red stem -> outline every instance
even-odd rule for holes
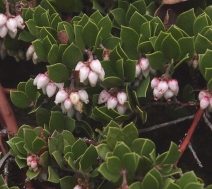
[[[181,157],[183,153],[187,147],[190,142],[190,140],[200,120],[200,119],[202,116],[204,112],[204,109],[199,109],[196,113],[193,121],[187,133],[187,135],[184,139],[180,147]]]

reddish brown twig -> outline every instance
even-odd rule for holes
[[[4,124],[7,129],[8,134],[13,134],[13,135],[17,133],[18,131],[18,126],[17,122],[15,118],[15,116],[9,103],[5,94],[5,91],[1,84],[0,85],[0,103],[1,101],[0,106],[0,118]]]
[[[4,88],[4,91],[6,95],[9,95],[10,93],[10,91],[16,91],[18,89],[10,88]]]
[[[194,117],[194,119],[187,133],[187,135],[184,139],[180,147],[181,157],[183,153],[187,147],[190,142],[192,136],[200,120],[200,119],[202,116],[204,112],[204,109],[199,109],[196,113]]]

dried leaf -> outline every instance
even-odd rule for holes
[[[164,24],[166,29],[167,29],[172,25],[176,23],[177,15],[172,9],[168,9],[166,12],[166,14],[164,20]]]
[[[58,39],[59,40],[61,44],[67,44],[68,42],[68,36],[65,30],[62,30],[57,33]]]

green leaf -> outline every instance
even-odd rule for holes
[[[193,35],[193,24],[195,20],[196,16],[195,18],[194,8],[192,9],[191,9],[180,14],[177,19],[176,24],[179,27],[183,30],[188,34],[191,36]]]
[[[125,167],[127,172],[130,174],[130,173],[134,173],[136,171],[139,161],[140,156],[138,154],[134,153],[125,153],[123,156],[122,163],[123,161],[123,166]]]
[[[25,93],[21,91],[10,91],[10,96],[12,103],[16,106],[20,108],[27,108],[30,104],[30,102],[26,94],[27,93]]]
[[[173,60],[171,59],[177,60],[178,60],[178,59],[180,56],[181,50],[180,52],[180,47],[177,41],[173,38],[171,34],[169,34],[169,35],[165,37],[162,43],[162,51],[164,55],[168,60]]]
[[[131,147],[132,152],[135,152],[141,156],[146,156],[148,158],[150,153],[155,149],[155,145],[151,140],[142,138],[137,138],[139,139],[135,139],[132,144]]]
[[[204,184],[198,183],[188,183],[185,188],[186,189],[203,189],[204,188]]]
[[[54,28],[56,31],[59,22],[61,22],[62,20],[60,16],[57,12],[54,17],[52,18],[52,20],[51,20],[51,27]],[[52,16],[51,17],[52,17]]]
[[[121,175],[115,175],[111,174],[108,170],[105,162],[103,163],[99,166],[98,170],[103,176],[105,178],[111,182],[117,182],[119,180],[120,176]]]
[[[47,10],[46,12],[41,15],[42,22],[42,26],[46,27],[50,27],[50,17],[49,19],[50,16]]]
[[[169,34],[162,31],[161,31],[157,37],[155,41],[154,46],[155,51],[162,51],[162,43],[163,41]]]
[[[52,64],[56,64],[56,63],[58,60],[58,55],[59,49],[57,45],[55,44],[54,43],[51,47],[50,51],[49,49],[48,57],[47,58],[49,63]]]
[[[124,72],[126,77],[129,82],[130,82],[134,81],[135,77],[136,69],[137,60],[133,60],[127,59],[124,65]]]
[[[126,14],[126,18],[127,24],[135,11],[136,13],[136,11],[139,12],[139,10],[135,5],[131,4],[130,4]]]
[[[29,177],[30,181],[31,180],[38,176],[40,172],[41,171],[34,172],[28,169],[26,173],[26,176]]]
[[[90,19],[85,26],[83,28],[82,33],[82,37],[85,44],[89,46],[87,47],[93,47],[95,44],[96,37],[98,33],[98,31],[99,31],[97,26],[94,22],[93,23]]]
[[[199,33],[200,33],[203,28],[209,25],[208,21],[207,16],[208,15],[204,14],[196,18],[196,21],[195,19],[193,27],[194,34],[195,38],[198,34]]]
[[[66,66],[61,63],[58,63],[53,65],[47,66],[47,67],[49,78],[53,81],[57,83],[61,83],[67,81],[69,78],[69,74],[67,69]]]
[[[148,59],[150,65],[153,69],[158,70],[159,70],[163,73],[164,70],[165,58],[162,52],[158,51],[155,52],[151,54],[146,54],[146,56]]]
[[[122,159],[123,161],[124,154],[129,153],[131,152],[130,148],[123,142],[119,141],[118,140],[113,150],[113,156],[115,156],[119,158],[121,160],[122,164],[123,165]]]
[[[110,33],[112,28],[112,23],[108,15],[104,17],[98,22],[98,23],[97,25],[100,31],[101,28],[103,28],[103,32],[102,30],[101,35],[102,40],[109,36]]]
[[[153,33],[154,36],[158,36],[161,31],[165,32],[166,30],[164,25],[162,21],[159,17],[154,17],[150,22],[150,23]],[[156,3],[152,2],[153,6],[156,6],[154,4]]]
[[[20,153],[26,156],[27,154],[27,152],[25,148],[24,147],[25,142],[23,141],[19,141],[21,142],[18,142],[15,144],[17,148]]]
[[[32,19],[30,19],[25,22],[31,34],[35,37],[39,36],[38,35],[36,27],[36,24],[34,20]]]
[[[124,76],[124,63],[123,59],[119,59],[121,60],[117,60],[116,65],[116,70],[118,77],[122,79]]]
[[[25,11],[26,9],[25,16],[22,16],[24,20],[26,20],[33,19],[34,9],[30,8],[25,9],[24,7]],[[22,15],[24,11],[22,8]],[[25,18],[24,19],[24,17],[25,17]]]
[[[102,13],[101,15],[100,10],[99,12],[98,10],[94,12],[90,17],[96,24],[103,18]]]
[[[114,118],[112,117],[109,115],[108,116],[109,111],[105,112],[103,109],[103,111],[96,107],[94,107],[94,109],[92,111],[92,115],[90,116],[93,118],[98,121],[107,122],[108,122]],[[92,117],[92,116],[96,116],[94,117]]]
[[[65,116],[64,119],[64,129],[70,131],[68,132],[73,132],[75,128],[75,120],[67,116]]]
[[[153,49],[152,43],[149,41],[144,41],[146,42],[139,43],[138,48],[137,46],[137,51],[141,53],[148,53],[152,51]]]
[[[45,9],[49,11],[50,16],[51,15],[57,12],[54,7],[51,3],[51,1],[41,1],[40,5]]]
[[[36,133],[31,129],[24,128],[24,138],[26,147],[30,150],[34,152],[33,147],[33,142],[37,137]]]
[[[55,30],[53,28],[47,27],[42,27],[42,29],[40,31],[40,35],[41,39],[45,40],[44,39],[48,36],[48,38],[51,44],[57,44],[57,42],[55,38],[56,38],[56,34],[57,34]],[[50,49],[49,47],[48,49]]]
[[[107,142],[107,146],[112,150],[113,150],[115,146],[117,141],[124,141],[124,137],[122,132],[119,128],[109,127],[109,128],[106,140]]]
[[[187,55],[188,52],[189,56],[189,59],[192,59],[194,54],[194,37],[183,37],[185,38],[181,38],[178,42],[180,46],[181,55],[179,59],[181,59]]]
[[[82,156],[80,162],[80,168],[81,170],[85,170],[92,166],[93,166],[93,164],[97,161],[98,155],[95,147],[91,144],[86,150],[84,154]]]
[[[46,10],[44,9],[39,5],[35,8],[33,16],[33,18],[36,23],[36,26],[38,26],[42,27],[43,26],[42,17],[41,17],[44,12],[45,14]]]
[[[115,87],[122,86],[122,79],[119,78],[114,76],[111,76],[109,77],[104,78],[103,82],[102,80],[102,83],[105,87],[110,88]]]
[[[208,90],[212,90],[212,79],[210,79],[207,84],[207,88]]]
[[[147,22],[147,19],[140,14],[136,11],[135,11],[131,17],[129,21],[129,26],[133,29],[139,34],[140,34],[140,27],[143,23]]]
[[[67,189],[74,188],[76,184],[77,184],[76,179],[71,176],[66,176],[60,179],[60,185],[61,189]]]
[[[35,85],[33,85],[33,80],[31,77],[27,82],[25,86],[25,92],[29,99],[33,101],[36,100],[37,94],[37,89]]]
[[[33,45],[36,53],[40,60],[46,62],[47,60],[47,54],[49,53],[47,53],[45,48],[44,47],[43,43],[40,39],[36,39],[36,40],[32,42]]]
[[[189,171],[189,172],[184,173],[181,178],[177,180],[176,184],[178,184],[181,188],[185,188],[188,183],[195,182],[196,183],[197,181],[198,183],[197,178],[193,171]]]
[[[73,145],[72,148],[72,152],[74,153],[75,159],[77,159],[83,154],[84,154],[87,148],[87,146],[85,142],[84,140],[83,142],[83,140],[79,138]]]
[[[62,112],[57,111],[53,111],[52,110],[50,119],[49,124],[49,128],[52,132],[55,131],[53,130],[62,131],[64,127],[64,116]]]
[[[130,147],[133,141],[138,138],[138,131],[134,124],[131,122],[131,123],[125,126],[122,130],[122,132],[124,136],[124,140],[125,144],[126,144]]]
[[[50,115],[49,111],[43,108],[39,108],[37,112],[36,110],[36,121],[38,125],[43,126],[45,125],[43,124],[48,124],[50,119]]]
[[[59,178],[60,180],[58,173],[50,166],[48,166],[48,177],[47,181],[54,183],[59,183]]]
[[[73,68],[74,69],[78,62],[83,60],[83,55],[81,51],[77,46],[72,43],[72,44],[68,46],[64,52],[62,57],[62,61],[66,66],[69,72],[71,72]]]
[[[79,25],[74,25],[75,40],[76,42],[77,47],[82,51],[84,51],[85,47],[85,45],[83,41],[82,34],[83,27]]]
[[[202,57],[199,62],[199,68],[203,76],[205,76],[206,70],[206,68],[210,68],[211,66],[211,64],[210,60],[211,62],[212,50],[208,50],[207,48],[206,52]]]
[[[185,102],[192,101],[195,99],[195,94],[193,93],[193,89],[191,85],[189,84],[188,84],[184,87],[183,92],[183,99]]]
[[[168,30],[167,33],[170,33],[174,38],[175,39],[178,41],[179,39],[183,37],[183,35],[180,30],[180,28],[179,30],[176,26],[172,25]]]
[[[37,154],[44,146],[47,146],[47,142],[42,139],[38,137],[36,137],[32,144],[33,152],[34,150]]]
[[[141,189],[142,187],[142,183],[140,182],[135,182],[129,186],[129,189]]]
[[[31,42],[35,40],[35,37],[29,32],[25,30],[21,31],[21,33],[19,35],[18,39],[26,42]]]
[[[106,163],[107,169],[111,174],[116,175],[120,175],[121,173],[121,171],[122,167],[121,162],[119,158],[115,156],[111,156],[113,157],[109,157],[106,159]]]
[[[113,15],[113,16],[115,20],[118,24],[120,26],[124,25],[125,27],[126,25],[126,12],[121,8],[116,8],[118,9],[114,9],[109,12]]]
[[[63,139],[67,141],[69,145],[73,145],[75,141],[75,139],[73,135],[70,131],[64,130],[62,132]]]
[[[137,46],[139,37],[135,30],[133,30],[133,29],[129,27],[121,26],[120,38],[121,38],[124,43],[128,46],[130,46],[130,47],[135,49]]]
[[[102,43],[105,48],[112,50],[121,42],[121,39],[117,37],[112,36],[110,37],[109,37],[104,40],[103,41]]]
[[[202,35],[198,33],[198,34],[195,41],[195,49],[197,54],[204,54],[208,49],[212,50],[212,44],[207,38]]]
[[[159,188],[159,184],[157,180],[152,174],[148,173],[147,173],[144,178],[142,182],[142,187],[145,188],[151,188],[154,189],[152,188],[157,189]]]
[[[96,147],[97,152],[101,159],[103,159],[105,161],[106,154],[109,152],[111,152],[111,151],[107,146],[106,144],[101,144],[97,146]]]
[[[142,24],[140,29],[142,36],[139,42],[141,42],[148,41],[151,36],[152,36],[151,31],[151,26],[149,21],[146,22]]]
[[[62,155],[59,151],[54,151],[52,154],[58,165],[59,165],[60,169],[64,169],[64,167]]]
[[[181,187],[176,184],[172,182],[170,182],[166,187],[165,189],[181,189]]]
[[[137,96],[138,98],[142,97],[146,97],[146,93],[150,82],[150,76],[148,76],[148,77],[144,79],[140,82],[138,87],[136,91]]]

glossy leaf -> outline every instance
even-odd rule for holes
[[[21,91],[10,91],[10,96],[11,100],[15,106],[22,108],[27,108],[30,104],[30,102],[26,94],[27,93],[25,93]]]

